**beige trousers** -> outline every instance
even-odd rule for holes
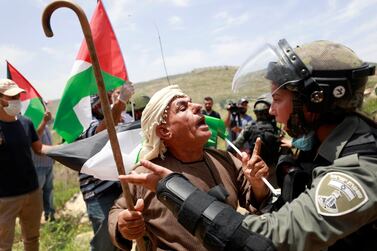
[[[0,198],[0,251],[11,251],[14,239],[16,218],[19,217],[19,221],[21,226],[22,237],[25,251],[39,251],[39,235],[40,221],[43,209],[42,206],[42,194],[40,189],[39,189],[23,195],[11,197],[6,197]]]

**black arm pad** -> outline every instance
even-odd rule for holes
[[[180,174],[176,173],[172,173],[158,183],[156,194],[159,200],[172,211],[177,218],[181,225],[185,227],[189,232],[203,241],[204,246],[210,250],[246,250],[254,251],[275,250],[271,240],[248,230],[242,226],[243,216],[237,212],[229,205],[219,201],[214,197],[194,187],[187,178]]]
[[[157,190],[157,197],[177,218],[179,223],[185,227],[191,234],[195,235],[196,226],[201,217],[201,216],[204,211],[215,199],[215,198],[201,191],[195,187],[188,181],[186,177],[178,173],[174,173],[169,175],[158,183]]]

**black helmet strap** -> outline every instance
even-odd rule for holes
[[[308,133],[311,129],[311,127],[307,125],[304,115],[303,110],[303,104],[302,99],[298,96],[301,94],[297,93],[294,93],[292,100],[293,108],[293,110],[291,114],[287,123],[287,128],[288,128],[287,132],[291,137],[296,138],[297,138]]]

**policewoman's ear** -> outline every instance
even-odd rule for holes
[[[168,140],[172,137],[172,133],[171,132],[167,126],[163,124],[156,126],[156,133],[158,137],[160,137],[161,140]]]

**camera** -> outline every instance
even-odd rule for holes
[[[235,115],[233,116],[240,114],[240,109],[236,103],[232,102],[231,101],[228,105],[228,109],[232,115]]]

